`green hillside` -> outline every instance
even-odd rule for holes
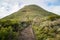
[[[34,31],[36,39],[37,40],[56,40],[54,39],[59,40],[60,40],[60,16],[53,13],[47,11],[40,7],[36,5],[25,5],[27,6],[23,6],[25,7],[16,12],[12,14],[1,19],[0,20],[0,40],[18,40],[18,36],[22,30],[30,25],[32,25],[32,27]],[[11,39],[11,37],[12,37],[12,38]]]
[[[34,5],[26,5],[26,6],[17,12],[14,13],[2,19],[16,19],[16,18],[20,20],[21,19],[25,20],[22,18],[32,18],[32,19],[36,17],[43,17],[47,16],[56,15],[56,14],[49,12],[38,6]]]

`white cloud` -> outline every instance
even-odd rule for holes
[[[56,2],[58,0],[45,0],[51,2]]]
[[[60,6],[54,6],[56,7],[53,6],[49,8],[51,12],[53,12],[60,15]]]
[[[0,13],[1,15],[0,15],[0,18],[4,17],[4,16],[7,16],[5,14],[8,14],[8,11],[6,11],[6,9],[4,7],[0,8]],[[4,13],[6,13],[4,14]]]
[[[18,10],[24,6],[22,5],[23,3],[21,5],[21,2],[17,0],[3,0],[0,6],[0,18],[4,17],[11,14],[12,13]]]

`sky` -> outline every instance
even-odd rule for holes
[[[26,5],[35,4],[45,9],[46,10],[54,13],[60,15],[60,0],[0,0],[0,18],[2,18],[11,14],[17,11],[22,8]]]

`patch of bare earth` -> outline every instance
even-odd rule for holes
[[[23,30],[22,31],[20,36],[20,40],[35,40],[33,31],[31,26],[28,27]]]

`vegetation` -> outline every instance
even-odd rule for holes
[[[46,19],[44,19],[44,21],[40,22],[40,24],[39,23],[37,24],[35,23],[35,24],[33,24],[33,28],[36,36],[36,40],[60,40],[60,19],[58,17],[55,17],[53,18],[53,16],[52,17],[49,17],[49,16],[48,17],[45,17]],[[54,20],[53,22],[52,20]],[[53,18],[53,19],[52,19]],[[42,20],[42,19],[41,19]],[[49,20],[48,20],[49,19]],[[56,19],[56,20],[55,19]],[[37,20],[36,21],[37,21]],[[39,25],[38,24],[39,24]]]
[[[18,35],[20,35],[20,33],[22,30],[30,25],[32,25],[32,27],[34,31],[36,39],[37,40],[60,40],[60,22],[59,24],[60,20],[60,16],[57,15],[53,13],[46,11],[40,7],[35,5],[29,5],[27,6],[26,6],[17,12],[14,13],[8,16],[1,19],[0,20],[0,40],[18,40]]]
[[[9,28],[5,27],[6,28],[2,27],[0,30],[0,40],[17,40],[17,38],[16,38],[18,34],[18,33],[13,31],[12,27],[7,27]]]
[[[21,30],[22,30],[26,27],[30,25],[30,22],[26,21],[28,22],[24,21],[26,22],[18,22],[15,20],[0,20],[0,40],[18,40],[18,38],[19,34],[20,36],[19,31],[21,32]]]

